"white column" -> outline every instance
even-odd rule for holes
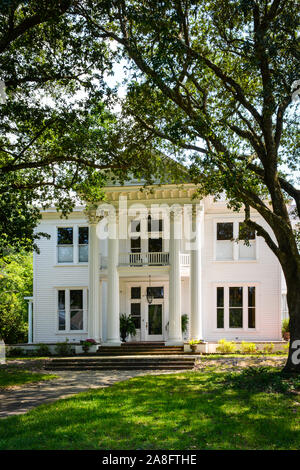
[[[203,339],[202,314],[202,290],[201,267],[202,238],[203,222],[203,208],[198,205],[194,205],[192,213],[192,230],[195,235],[194,241],[192,242],[194,246],[191,249],[190,257],[191,261],[190,270],[190,286],[191,322],[190,335],[192,339],[200,340]]]
[[[178,208],[170,214],[170,262],[169,285],[169,337],[166,343],[168,345],[182,345],[181,318],[181,287],[180,264],[181,231],[182,218],[181,209]]]
[[[107,336],[106,345],[116,346],[121,344],[120,338],[119,309],[119,275],[118,271],[119,245],[117,221],[116,216],[109,216],[108,229],[109,234],[108,239],[108,282],[107,305]]]
[[[100,342],[100,327],[101,323],[100,314],[100,281],[99,276],[100,272],[99,259],[100,261],[99,252],[99,240],[97,236],[96,229],[97,225],[94,223],[89,226],[89,292],[88,315],[88,337],[94,339],[98,342]]]

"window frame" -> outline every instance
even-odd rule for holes
[[[87,246],[85,245],[79,244],[79,227],[88,227],[88,247],[90,243],[90,234],[89,225],[86,223],[69,223],[67,224],[59,224],[55,226],[56,234],[55,233],[56,238],[55,253],[55,261],[54,266],[58,267],[63,266],[88,266],[89,261],[79,261],[79,246]],[[64,246],[73,246],[73,261],[67,262],[59,262],[58,257],[58,247],[63,245],[58,245],[58,228],[73,228],[73,244]]]
[[[239,224],[245,220],[240,217],[236,218],[223,216],[225,217],[213,218],[213,235],[214,239],[213,244],[213,261],[219,263],[230,263],[234,262],[245,263],[253,263],[257,262],[259,258],[258,253],[258,238],[255,232],[255,239],[251,240],[255,242],[255,258],[240,258],[239,251],[240,253],[240,244],[244,243],[242,240],[237,243],[234,240],[238,239],[239,233]],[[217,259],[217,243],[223,242],[223,240],[217,240],[217,223],[233,223],[233,232],[232,251],[232,258],[228,259]],[[252,219],[255,220],[255,218]]]
[[[218,332],[227,332],[234,333],[243,332],[252,333],[250,332],[256,333],[259,331],[260,315],[260,282],[242,282],[236,281],[238,282],[229,282],[231,283],[224,282],[214,283],[214,297],[213,295],[214,300],[213,331],[217,333]],[[236,328],[230,328],[229,323],[229,287],[243,287],[243,326]],[[224,287],[224,328],[217,328],[217,287]],[[249,328],[248,321],[248,287],[255,287],[255,328]]]
[[[58,335],[67,335],[80,334],[87,333],[88,311],[88,287],[76,286],[69,287],[61,286],[56,286],[55,289],[55,303],[56,307],[55,312],[56,312],[55,319],[55,333]],[[74,290],[81,290],[82,292],[83,329],[79,330],[73,330],[70,328],[71,324],[71,319],[70,312],[71,314],[70,301],[70,291]],[[65,291],[65,329],[60,331],[59,327],[59,308],[58,301],[59,291]]]

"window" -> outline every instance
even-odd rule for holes
[[[137,330],[141,328],[141,304],[139,303],[131,303],[131,316]]]
[[[224,287],[217,287],[217,328],[224,328]]]
[[[148,241],[148,251],[151,252],[157,252],[161,253],[162,251],[162,239],[161,237],[159,238],[149,238]]]
[[[230,287],[229,290],[229,328],[243,328],[243,287]]]
[[[57,297],[58,301],[58,330],[66,332],[67,331],[74,332],[79,331],[81,332],[87,328],[85,328],[87,312],[87,289],[62,289],[58,291]]]
[[[81,262],[88,262],[88,253],[89,233],[89,228],[87,227],[79,227],[78,230],[78,261]]]
[[[256,328],[256,287],[251,285],[247,285],[243,286],[220,286],[216,287],[216,325],[217,329],[243,329],[247,330]]]
[[[61,263],[73,262],[73,228],[71,227],[61,227],[57,229],[57,234],[58,256],[58,262]]]
[[[248,328],[255,328],[255,287],[248,287]]]
[[[131,299],[141,299],[141,287],[131,287]]]
[[[255,259],[256,257],[256,243],[255,239],[256,239],[255,231],[248,228],[244,224],[240,222],[239,225],[239,259],[244,260],[251,259]],[[245,242],[246,239],[246,244]]]
[[[132,220],[131,223],[131,232],[133,233],[142,231],[141,230],[141,224],[139,220]]]
[[[154,299],[163,299],[164,297],[164,288],[162,287],[150,286],[152,287],[147,287],[147,296],[150,295],[152,295]]]
[[[163,220],[161,219],[152,219],[152,218],[149,214],[148,219],[148,232],[162,232],[163,230]]]
[[[217,231],[216,254],[216,260],[229,260],[233,259],[233,222],[227,223],[217,223]]]
[[[70,330],[83,330],[83,295],[82,290],[70,290]]]
[[[58,293],[58,306],[59,324],[58,329],[61,330],[65,330],[66,328],[66,320],[65,301],[65,291],[63,290],[59,290]]]

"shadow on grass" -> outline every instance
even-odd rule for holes
[[[281,392],[271,392],[263,387],[254,389],[242,385],[233,374],[212,372],[191,372],[173,375],[147,376],[134,378],[128,381],[116,384],[109,388],[93,391],[37,408],[26,415],[0,420],[0,449],[195,449],[295,449],[299,447],[300,436],[298,402],[288,394]]]

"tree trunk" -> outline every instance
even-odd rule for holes
[[[290,323],[290,341],[289,352],[287,362],[283,370],[286,372],[300,373],[300,276],[299,269],[290,269],[286,266],[284,266],[284,270],[287,286],[287,302],[289,311]]]

